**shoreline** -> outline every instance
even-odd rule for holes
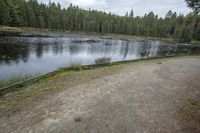
[[[90,32],[74,31],[65,31],[57,29],[43,29],[27,27],[17,27],[1,26],[0,24],[0,36],[12,36],[31,37],[60,37],[68,35],[73,35],[88,36],[101,37],[107,39],[112,39],[131,40],[146,40],[161,41],[170,42],[168,43],[183,44],[200,45],[200,41],[194,41],[194,40],[189,43],[185,43],[179,42],[175,40],[172,38],[162,38],[146,36],[138,36],[125,34],[121,34],[103,33]]]
[[[133,60],[129,60],[113,62],[97,64],[87,65],[75,66],[71,67],[67,67],[61,68],[51,72],[48,72],[48,73],[35,76],[29,76],[31,77],[26,80],[23,80],[18,82],[6,85],[7,86],[0,87],[0,95],[3,95],[10,92],[11,91],[21,88],[34,83],[40,80],[50,77],[55,74],[64,72],[69,71],[73,71],[88,70],[95,69],[101,67],[110,67],[116,65],[131,63],[135,63],[145,61],[157,60],[162,59],[174,58],[185,57],[193,57],[200,56],[197,54],[193,54],[195,55],[174,55],[162,57],[155,57],[145,58]]]

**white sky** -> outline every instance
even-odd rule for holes
[[[87,9],[92,8],[90,9],[95,9],[101,11],[111,12],[120,15],[125,15],[126,12],[131,10],[132,8],[134,11],[134,15],[137,16],[143,16],[144,14],[149,12],[152,11],[156,14],[157,14],[161,17],[164,17],[169,10],[176,11],[178,15],[179,13],[186,14],[192,11],[186,6],[185,0],[50,0],[53,2],[59,2],[63,8],[67,8],[71,2],[73,5],[77,5],[82,8]],[[37,0],[44,3],[48,3],[50,1],[48,0]]]

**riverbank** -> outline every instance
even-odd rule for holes
[[[1,96],[0,101],[0,127],[4,133],[9,132],[19,132],[21,133],[30,131],[35,132],[52,132],[57,131],[64,132],[77,130],[81,131],[85,130],[86,132],[90,130],[98,131],[123,132],[125,131],[130,132],[136,131],[145,132],[145,131],[152,132],[190,132],[199,131],[199,127],[197,116],[189,115],[196,113],[185,109],[184,114],[178,110],[186,107],[188,100],[194,107],[198,114],[198,105],[197,103],[200,92],[199,88],[200,84],[199,76],[200,56],[186,56],[182,57],[176,57],[170,58],[149,60],[125,63],[85,70],[80,69],[67,71],[61,71],[51,76],[47,77],[21,88],[17,88],[13,91]],[[192,127],[187,125],[188,121],[193,121]],[[195,103],[190,101],[191,98]]]
[[[160,38],[156,37],[138,36],[131,35],[119,34],[99,33],[89,32],[73,31],[68,31],[52,29],[44,29],[25,27],[14,27],[4,26],[0,26],[0,35],[3,36],[19,36],[36,37],[51,37],[69,35],[78,35],[93,36],[97,37],[95,36],[106,38],[110,38],[128,40],[148,40],[153,40],[164,41],[174,43],[180,43],[178,42],[172,38]],[[195,45],[199,45],[200,43],[200,41],[193,40],[189,43]]]

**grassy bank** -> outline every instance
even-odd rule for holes
[[[14,113],[25,105],[28,105],[35,101],[42,99],[44,96],[48,95],[52,95],[56,93],[71,87],[75,85],[77,85],[81,83],[89,82],[94,79],[98,78],[104,75],[111,75],[118,72],[122,66],[118,64],[112,64],[114,65],[110,65],[102,67],[92,68],[93,67],[87,68],[79,68],[67,69],[63,69],[52,74],[48,76],[45,76],[28,84],[17,86],[11,91],[7,93],[1,93],[0,98],[0,117],[6,114],[7,115]]]
[[[50,33],[59,33],[66,34],[83,35],[94,36],[98,36],[106,38],[124,39],[134,39],[141,40],[145,39],[154,40],[165,41],[174,43],[178,43],[178,41],[177,41],[172,38],[162,38],[154,37],[142,36],[138,36],[122,34],[117,34],[101,33],[88,32],[74,31],[70,31],[54,29],[43,29],[27,27],[14,27],[4,26],[0,25],[0,31],[12,32],[29,33],[35,32]],[[193,40],[189,43],[192,44],[200,44],[200,41],[194,40]]]
[[[14,75],[10,78],[5,78],[0,80],[0,88],[4,88],[3,87],[11,85],[17,83],[21,82],[26,80],[37,76],[41,74],[31,74],[33,75],[29,74],[31,75]]]
[[[65,68],[61,68],[52,72],[48,73],[43,75],[44,74],[40,74],[24,75],[11,76],[13,77],[9,79],[0,80],[0,88],[6,88],[6,92],[10,90],[16,86],[24,86],[24,84],[28,84],[36,80],[36,81],[50,76],[56,74],[60,72],[67,71],[72,71],[87,70],[94,69],[100,67],[111,66],[128,63],[131,63],[144,60],[153,60],[168,58],[184,56],[195,56],[200,54],[188,55],[183,54],[185,55],[181,55],[171,56],[161,57],[157,56],[146,59],[129,60],[123,61],[114,62],[110,62],[110,58],[100,58],[96,60],[96,64],[94,65],[83,65],[85,66],[77,65],[73,65],[69,67]],[[1,90],[0,92],[1,94]]]

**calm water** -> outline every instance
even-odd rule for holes
[[[183,53],[190,53],[200,51],[200,49],[190,45],[179,45],[156,41],[130,41],[110,39],[106,39],[93,37],[73,36],[67,36],[63,37],[0,37],[0,79],[10,78],[10,77],[18,75],[27,75],[47,73],[58,69],[63,67],[67,67],[77,65],[85,65],[98,63],[105,62],[113,62],[117,61],[138,59],[151,57],[156,56],[162,56],[173,55]]]

